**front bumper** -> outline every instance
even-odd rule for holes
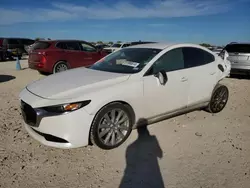
[[[93,115],[89,115],[83,108],[75,111],[63,114],[57,115],[50,113],[44,111],[39,108],[33,108],[35,116],[32,120],[33,122],[26,120],[27,116],[24,111],[23,114],[25,121],[25,128],[30,135],[36,140],[45,145],[53,147],[67,149],[71,148],[75,148],[85,146],[89,144],[89,133],[91,124],[94,117]],[[23,108],[21,107],[23,112]]]

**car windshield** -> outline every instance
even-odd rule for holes
[[[113,47],[117,47],[117,48],[121,47],[121,44],[117,43],[116,43],[111,46]]]
[[[94,64],[90,67],[88,68],[92,69],[110,72],[121,73],[126,73],[130,74],[140,72],[148,62],[152,59],[161,51],[160,49],[144,48],[125,48],[115,52],[108,56],[103,58]]]

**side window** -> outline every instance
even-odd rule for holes
[[[67,49],[68,50],[80,51],[80,47],[78,43],[76,42],[68,42],[66,43]]]
[[[89,52],[96,52],[97,51],[96,48],[90,45],[85,43],[81,43],[82,51]]]
[[[65,42],[58,42],[56,45],[57,48],[63,49],[67,49],[67,46]]]
[[[216,60],[215,59],[214,55],[210,54],[210,53],[198,48],[190,47],[184,47],[183,50],[184,60],[185,64],[185,68],[189,68],[199,66],[201,66],[212,62]]]
[[[153,70],[152,72],[153,74],[158,72],[162,70],[164,70],[167,72],[183,69],[184,69],[184,61],[183,57],[182,48],[176,48],[178,49],[174,49],[167,52],[158,59],[153,66]]]

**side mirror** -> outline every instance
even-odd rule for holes
[[[164,70],[160,71],[153,75],[156,77],[157,77],[161,85],[165,85],[168,80],[167,74],[166,73]]]

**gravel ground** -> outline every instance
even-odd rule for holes
[[[56,149],[44,146],[31,138],[24,129],[19,108],[18,95],[20,91],[26,84],[43,76],[34,71],[27,68],[27,60],[22,60],[23,71],[15,71],[15,62],[8,62],[0,63],[0,171],[0,187],[7,188],[19,187],[24,188],[61,187],[59,188],[78,187],[84,188],[95,187],[109,188],[118,187],[133,187],[137,188],[144,187],[193,188],[209,188],[213,187],[240,188],[247,188],[250,184],[250,87],[250,79],[227,78],[223,81],[230,88],[230,99],[227,106],[221,113],[214,115],[201,111],[194,112],[155,124],[148,126],[150,135],[143,135],[139,138],[136,130],[134,130],[128,140],[116,150],[105,151],[93,146],[68,150]]]

